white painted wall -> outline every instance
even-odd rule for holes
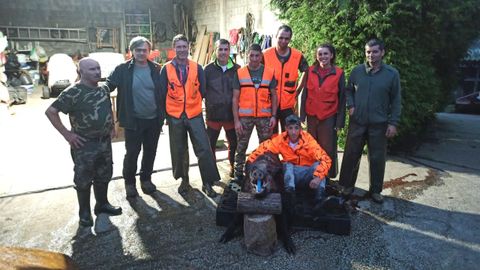
[[[246,14],[249,13],[253,14],[254,22],[253,32],[257,32],[260,34],[265,34],[274,36],[279,26],[282,24],[271,9],[270,10],[269,0],[193,0],[193,13],[193,19],[196,20],[198,28],[199,27],[206,24],[208,32],[219,32],[222,38],[229,38],[229,30],[245,27],[246,21]]]

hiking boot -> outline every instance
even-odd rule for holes
[[[139,196],[139,194],[136,188],[135,184],[125,184],[126,196],[128,198],[134,198]]]
[[[372,201],[376,202],[374,203],[382,204],[384,199],[383,200],[383,196],[381,194],[377,193],[372,193],[371,196]]]
[[[178,193],[183,196],[187,194],[189,189],[190,189],[189,181],[188,177],[182,177],[182,180],[180,186],[178,188]]]
[[[211,185],[211,184],[206,183],[208,184],[203,184],[202,189],[202,190],[207,196],[211,198],[215,198],[217,195],[217,194],[213,189]]]
[[[150,181],[141,181],[141,188],[144,194],[149,194],[149,195],[153,193],[157,190],[155,185]]]

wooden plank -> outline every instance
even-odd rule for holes
[[[212,55],[214,51],[214,44],[213,37],[214,39],[214,34],[215,33],[211,32],[209,34],[209,41],[207,54],[204,63],[205,65],[209,63]]]
[[[192,59],[193,61],[198,62],[202,44],[203,42],[203,38],[205,34],[206,30],[206,26],[204,25],[203,24],[200,28],[199,33],[198,31],[195,43],[195,50]]]
[[[208,35],[204,35],[203,37],[202,44],[199,55],[198,60],[198,64],[203,65],[204,65],[204,63],[206,55],[208,48],[209,37]]]

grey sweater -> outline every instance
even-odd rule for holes
[[[393,125],[398,126],[401,112],[401,90],[399,73],[396,69],[386,64],[382,63],[380,70],[375,73],[371,73],[371,68],[366,64],[360,64],[353,69],[350,75],[346,91],[347,103],[347,108],[355,107],[354,113],[352,116],[357,123],[365,125],[369,124],[386,123]]]

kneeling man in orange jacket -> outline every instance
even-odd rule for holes
[[[247,162],[247,166],[252,163],[261,155],[266,152],[270,152],[274,154],[280,154],[282,158],[284,177],[285,197],[287,201],[282,203],[289,208],[284,210],[289,212],[291,218],[293,214],[295,188],[310,188],[315,190],[315,201],[318,206],[325,197],[325,192],[326,176],[331,166],[332,161],[328,155],[308,132],[302,130],[299,117],[295,115],[291,115],[286,118],[286,131],[260,144],[258,148],[250,154]]]

